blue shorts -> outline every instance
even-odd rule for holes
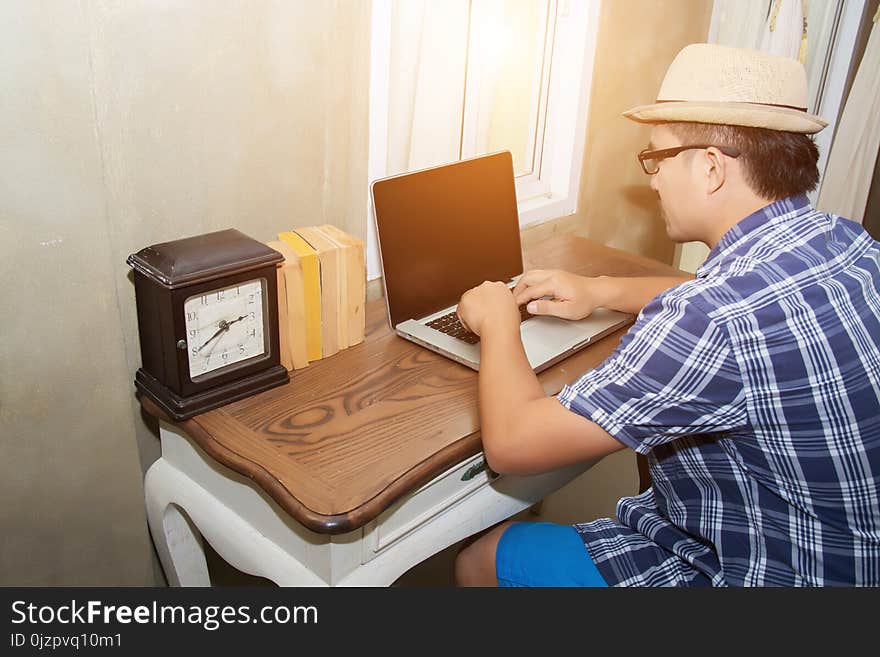
[[[518,522],[509,526],[502,535],[496,549],[496,575],[499,587],[607,587],[580,536],[572,526],[545,522]]]

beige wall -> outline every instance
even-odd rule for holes
[[[369,1],[292,2],[239,0],[220,3],[145,0],[38,3],[19,0],[0,3],[0,250],[0,307],[5,311],[0,346],[0,525],[0,585],[148,585],[156,582],[142,499],[142,472],[158,455],[158,442],[134,401],[133,375],[140,362],[133,289],[125,257],[149,244],[233,226],[262,241],[289,227],[330,222],[365,238],[369,57]]]
[[[588,130],[577,215],[579,233],[610,246],[623,249],[671,264],[675,247],[667,237],[658,209],[657,196],[649,187],[649,180],[636,162],[636,155],[649,141],[649,127],[623,118],[620,113],[632,107],[653,102],[667,67],[678,51],[687,44],[706,41],[712,9],[712,0],[605,0],[602,4],[589,115]]]

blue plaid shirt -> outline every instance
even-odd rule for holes
[[[648,458],[653,487],[641,495],[621,499],[616,510],[620,522],[606,519],[576,526],[603,577],[612,585],[680,586],[769,585],[880,585],[880,266],[880,246],[857,223],[813,210],[804,195],[778,201],[743,219],[723,236],[696,274],[696,279],[659,294],[645,307],[610,359],[558,394],[561,404],[601,425],[610,434]]]

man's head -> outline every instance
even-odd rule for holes
[[[755,51],[705,44],[692,44],[681,51],[670,66],[655,104],[637,107],[624,113],[628,118],[653,125],[649,147],[638,156],[645,172],[651,174],[651,187],[658,192],[670,237],[676,241],[712,241],[728,229],[724,221],[741,218],[744,210],[753,211],[773,201],[812,190],[818,182],[818,150],[808,134],[820,131],[827,122],[806,112],[807,86],[805,70],[797,61]]]

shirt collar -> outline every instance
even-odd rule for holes
[[[694,275],[698,278],[705,277],[711,270],[716,268],[732,253],[744,243],[754,238],[756,234],[784,221],[794,214],[806,207],[811,207],[806,195],[802,194],[785,198],[770,204],[745,217],[728,230],[711,250],[703,264],[698,267]]]

